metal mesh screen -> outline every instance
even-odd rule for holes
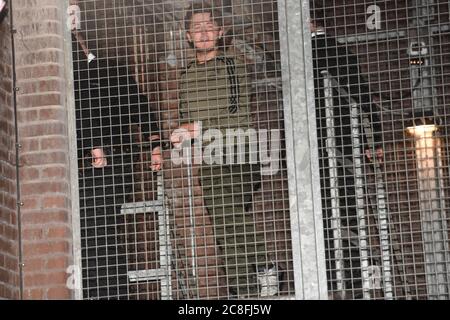
[[[79,170],[82,262],[82,290],[84,299],[193,299],[284,298],[294,294],[293,272],[283,122],[280,59],[276,1],[212,1],[213,12],[205,11],[210,3],[204,0],[189,17],[191,1],[104,0],[73,0],[71,4],[73,53]],[[196,122],[195,136],[185,137],[193,132],[185,128]],[[162,153],[162,169],[157,166]]]
[[[221,1],[71,0],[72,32],[80,191],[83,297],[87,299],[196,299],[291,298],[294,294],[294,275],[306,270],[294,270],[292,251],[300,246],[298,225],[291,231],[291,215],[286,167],[295,160],[286,158],[284,122],[281,75],[292,70],[281,70],[281,61],[295,61],[280,49],[277,1]],[[387,1],[309,1],[311,21],[312,62],[313,76],[304,83],[314,84],[318,150],[328,292],[330,299],[448,299],[450,294],[448,225],[449,179],[449,128],[450,4],[444,0]],[[292,1],[280,1],[288,13]],[[302,255],[303,265],[309,261]]]
[[[450,297],[448,225],[449,181],[448,159],[449,153],[449,58],[450,42],[448,1],[310,1],[311,17],[315,23],[312,27],[312,39],[323,214],[325,230],[328,288],[331,299],[446,299]]]

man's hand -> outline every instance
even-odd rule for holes
[[[95,168],[102,168],[106,166],[107,164],[107,160],[105,157],[103,149],[99,148],[96,148],[91,151],[93,162],[92,161],[92,166]]]
[[[376,156],[376,158],[380,164],[383,163],[384,153],[382,148],[380,147],[375,150]],[[372,161],[372,154],[371,149],[366,149],[365,152],[365,154],[369,161]]]
[[[163,160],[162,156],[161,149],[160,147],[156,147],[152,150],[151,157],[151,162],[150,167],[152,171],[157,171],[161,170],[162,166],[162,162]]]
[[[185,140],[189,140],[197,138],[200,134],[200,127],[197,121],[192,123],[182,124],[181,126],[173,131],[170,137],[171,142],[175,148],[179,148]]]

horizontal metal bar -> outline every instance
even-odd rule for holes
[[[408,38],[408,32],[405,30],[398,30],[396,31],[384,32],[380,32],[365,34],[359,34],[343,36],[337,37],[337,41],[342,44],[348,43],[366,42],[383,40],[392,39],[404,38]],[[430,27],[431,33],[434,34],[438,34],[444,32],[450,31],[450,24],[442,24],[442,25]]]
[[[159,212],[164,211],[164,208],[162,200],[156,200],[152,201],[137,202],[131,203],[126,203],[121,206],[121,210],[120,213],[123,214],[135,214],[142,213]]]
[[[129,271],[128,273],[128,277],[130,282],[147,281],[152,281],[164,279],[167,275],[167,270],[161,268],[159,269],[150,269],[134,271]]]
[[[265,90],[267,86],[271,86],[277,89],[282,89],[282,81],[281,77],[272,77],[270,78],[265,78],[259,79],[252,81],[251,86],[252,84],[252,89],[257,89],[261,88],[261,89]]]

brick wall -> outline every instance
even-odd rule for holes
[[[13,4],[14,27],[17,31],[15,37],[16,70],[17,76],[17,102],[19,133],[19,141],[22,146],[19,157],[20,173],[21,210],[23,251],[23,275],[24,287],[23,298],[28,299],[63,299],[72,298],[72,292],[66,288],[66,269],[72,262],[71,203],[70,195],[68,133],[67,120],[65,62],[63,33],[65,25],[66,1],[56,0],[15,0]],[[1,144],[2,177],[6,171],[7,182],[1,184],[1,203],[2,213],[0,217],[0,234],[17,240],[16,221],[14,213],[14,199],[3,193],[5,188],[10,188],[13,195],[13,183],[12,152],[13,141],[2,139]],[[12,280],[10,275],[4,281],[4,274],[0,273],[0,297],[17,297],[17,279]],[[12,123],[11,106],[1,111],[2,135],[12,139]],[[0,256],[0,271],[2,261],[14,270],[17,253],[17,242],[10,242],[9,250],[12,258]],[[8,80],[2,80],[0,93],[2,101],[11,97]],[[10,65],[10,57],[2,53],[2,74],[4,58],[9,59],[5,64]],[[2,44],[8,37],[1,37]],[[5,155],[4,149],[11,150]],[[10,69],[6,68],[6,74],[10,73]]]
[[[12,102],[12,75],[11,62],[12,58],[11,43],[11,39],[9,29],[9,17],[6,17],[0,27],[0,298],[18,298],[18,286],[17,231],[16,223],[17,219],[16,212],[16,179],[14,142],[15,138],[14,131],[14,116]]]

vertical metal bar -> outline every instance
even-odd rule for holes
[[[385,299],[389,300],[393,299],[392,278],[391,255],[389,233],[389,223],[387,211],[385,190],[384,186],[383,177],[378,159],[374,151],[373,159],[374,163],[376,190],[376,204],[377,202],[376,210],[378,217],[378,225],[381,248],[381,253],[383,273],[383,277],[384,295]],[[364,133],[367,139],[368,144],[371,148],[374,144],[372,130],[367,116],[363,116],[363,123]]]
[[[424,245],[425,264],[428,298],[433,299],[448,299],[450,290],[448,280],[448,239],[445,208],[443,200],[443,188],[440,169],[440,141],[436,134],[436,126],[417,126],[412,129],[415,137],[416,154],[418,170],[419,196],[421,211],[422,230]],[[416,111],[434,111],[434,106],[438,106],[436,87],[436,77],[433,71],[434,60],[433,51],[433,40],[431,27],[432,23],[431,18],[434,14],[435,0],[415,0],[411,18],[413,27],[411,36],[416,38],[418,42],[422,44],[423,48],[420,53],[424,62],[423,65],[411,66],[412,82],[418,84],[413,87],[413,106]]]
[[[438,188],[440,195],[440,206],[442,214],[442,234],[443,240],[442,242],[444,246],[443,250],[444,260],[446,262],[445,266],[445,270],[443,274],[443,280],[442,284],[446,284],[448,294],[446,299],[450,299],[450,252],[448,235],[447,231],[449,230],[447,222],[448,218],[447,211],[445,210],[446,206],[445,200],[446,198],[444,189],[445,187],[443,167],[442,153],[441,149],[442,145],[442,141],[438,133],[435,137],[437,143],[436,148],[437,177]]]
[[[438,158],[439,154],[436,149],[440,145],[438,138],[434,137],[435,126],[420,126],[414,128],[416,140],[415,146],[418,169],[419,193],[420,199],[422,230],[424,246],[425,263],[428,297],[430,299],[449,299],[448,264],[448,241],[445,209],[442,206],[440,194]]]
[[[309,0],[279,0],[278,5],[280,46],[282,70],[284,115],[285,125],[287,169],[288,174],[290,213],[295,292],[296,299],[328,299],[326,276],[323,220],[320,195],[320,183],[315,108],[311,37],[309,29]]]
[[[191,240],[192,270],[193,281],[196,282],[197,273],[196,270],[196,253],[195,230],[195,222],[193,202],[192,181],[192,158],[191,147],[190,143],[185,149],[187,152],[187,163],[188,185],[188,191],[189,211],[190,225],[191,231],[190,236]]]
[[[368,270],[369,263],[368,258],[368,248],[366,226],[366,221],[364,203],[364,193],[361,153],[360,131],[359,124],[359,107],[356,103],[352,103],[351,108],[351,120],[352,140],[353,158],[355,178],[355,185],[356,207],[357,212],[359,248],[360,252],[361,270],[363,295],[364,299],[370,299],[370,282]]]
[[[83,299],[82,282],[82,264],[81,241],[81,227],[79,195],[77,147],[76,126],[75,98],[74,93],[74,76],[72,51],[73,53],[71,31],[67,28],[63,28],[65,52],[64,56],[66,77],[66,100],[68,123],[68,137],[70,165],[70,186],[71,197],[72,201],[70,201],[71,209],[72,237],[73,265],[71,277],[73,286],[74,297],[77,301]],[[69,7],[69,0],[64,0],[62,3],[63,8]],[[63,26],[67,25],[64,22]]]
[[[164,227],[166,243],[167,244],[166,249],[166,253],[167,275],[167,287],[168,297],[167,295],[168,300],[172,300],[173,299],[172,276],[172,250],[170,234],[170,224],[169,222],[170,212],[165,200],[164,201],[165,218],[165,223]]]
[[[337,155],[336,157],[336,141],[333,104],[333,91],[330,79],[330,75],[326,70],[321,72],[324,77],[324,92],[326,111],[326,126],[327,130],[326,147],[328,158],[331,206],[331,226],[333,233],[333,243],[336,278],[336,289],[340,292],[342,297],[344,297],[345,284],[343,280],[343,251],[341,222],[340,211],[340,204],[338,184]]]
[[[442,216],[439,222],[441,229],[437,229],[440,231],[442,238],[441,242],[442,246],[441,258],[444,263],[440,266],[438,271],[439,283],[444,288],[440,288],[440,292],[444,293],[444,292],[448,293],[446,295],[440,294],[442,299],[450,299],[450,257],[448,237],[447,230],[448,232],[447,216],[445,208],[446,208],[444,190],[445,186],[443,178],[443,167],[441,149],[441,140],[439,136],[435,136],[436,146],[435,150],[436,170],[437,178],[436,176],[437,189],[439,192],[439,206]]]
[[[13,96],[12,100],[13,104],[14,122],[14,131],[15,153],[15,163],[16,195],[17,221],[18,257],[19,299],[23,301],[24,295],[24,276],[23,249],[22,234],[23,232],[22,227],[21,198],[20,175],[20,165],[19,167],[20,159],[19,126],[17,95],[17,84],[16,61],[15,36],[16,31],[14,27],[14,15],[13,6],[11,2],[10,7],[10,19],[11,55],[12,79],[12,86]]]
[[[378,162],[375,165],[375,170],[377,207],[378,216],[379,232],[381,247],[383,274],[384,295],[385,299],[389,300],[393,299],[392,277],[391,275],[392,271],[391,264],[390,243],[389,234],[389,225],[386,207],[386,200],[384,187],[382,178],[382,174]],[[376,157],[374,155],[374,160]]]
[[[164,271],[165,275],[161,279],[161,300],[168,300],[172,298],[171,285],[171,263],[170,259],[171,255],[170,249],[171,250],[169,235],[168,222],[168,211],[164,203],[163,179],[160,171],[157,176],[157,199],[161,202],[162,206],[161,210],[158,210],[158,228],[159,240],[160,262],[160,268]]]
[[[180,54],[181,68],[184,68],[185,66],[185,51],[183,38],[184,40],[185,38],[184,34],[182,30],[182,26],[180,26],[178,31],[179,39],[179,46]]]
[[[411,64],[411,78],[414,109],[418,111],[431,110],[436,102],[436,98],[433,94],[435,90],[435,79],[433,79],[431,52],[432,48],[431,37],[432,32],[430,26],[430,18],[434,11],[430,9],[434,4],[434,0],[417,0],[413,2],[413,7],[411,17],[411,27],[409,33],[409,39],[416,39],[418,45],[415,49],[411,45],[415,42],[411,42],[409,52],[410,56],[415,56],[422,60],[423,64],[415,65]]]

